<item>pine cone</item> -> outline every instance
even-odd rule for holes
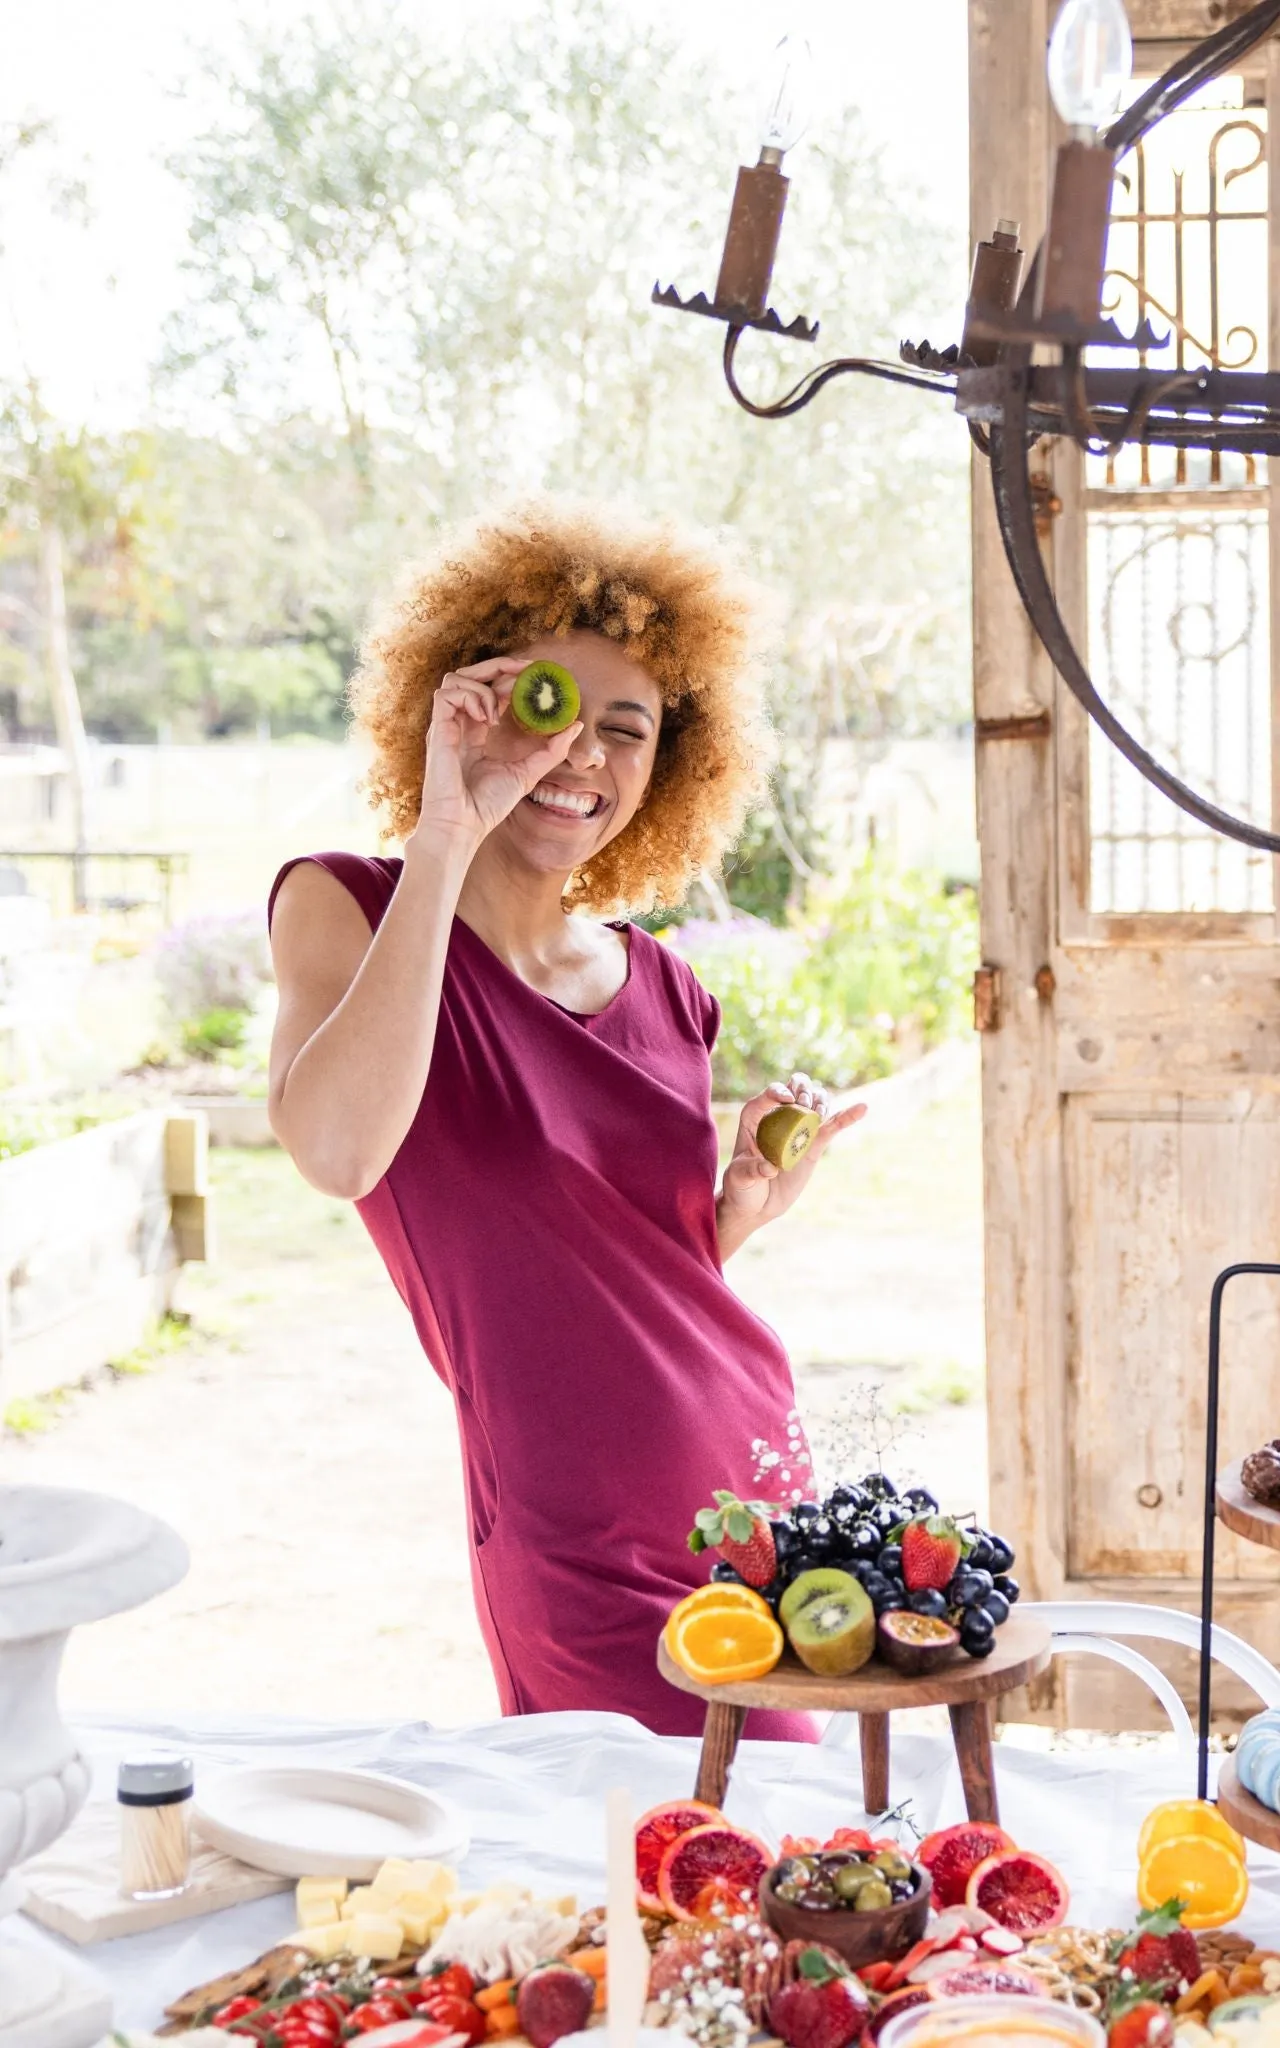
[[[1242,1482],[1245,1489],[1251,1496],[1263,1504],[1273,1508],[1280,1507],[1280,1438],[1270,1442],[1244,1459],[1242,1469]]]

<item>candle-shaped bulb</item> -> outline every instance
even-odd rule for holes
[[[795,146],[809,125],[812,99],[812,57],[809,45],[803,38],[788,34],[776,45],[763,80],[760,101],[760,135],[762,151],[776,159]]]
[[[1095,135],[1115,117],[1133,69],[1132,39],[1123,0],[1064,0],[1049,43],[1048,78],[1053,101],[1063,122],[1074,131],[1086,130]]]

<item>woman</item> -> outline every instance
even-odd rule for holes
[[[707,1574],[684,1540],[717,1486],[751,1495],[759,1442],[783,1449],[795,1395],[782,1345],[725,1285],[721,1263],[800,1194],[827,1142],[860,1112],[828,1118],[802,1163],[780,1177],[753,1141],[760,1117],[780,1100],[826,1109],[821,1092],[800,1073],[747,1104],[718,1195],[709,1060],[719,1009],[678,954],[635,926],[572,913],[673,903],[734,838],[757,784],[763,747],[748,667],[750,607],[715,558],[662,532],[624,533],[592,515],[556,513],[490,525],[420,578],[366,653],[352,690],[357,714],[376,751],[370,786],[404,845],[403,861],[324,853],[286,867],[272,892],[272,940],[281,1000],[270,1069],[272,1126],[312,1185],[356,1202],[435,1367],[455,1396],[464,1454],[476,1601],[505,1714],[585,1707],[630,1713],[660,1732],[697,1732],[701,1703],[666,1686],[655,1666],[656,1639],[672,1603]],[[570,667],[582,693],[579,720],[552,738],[525,734],[506,709],[517,671],[541,654]],[[749,1734],[808,1736],[803,1716],[755,1715]]]

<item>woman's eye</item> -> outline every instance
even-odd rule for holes
[[[613,726],[604,729],[615,736],[638,742],[644,739],[645,735],[630,729]]]

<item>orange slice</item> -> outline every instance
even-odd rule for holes
[[[783,1651],[784,1633],[768,1612],[761,1614],[740,1603],[696,1608],[684,1616],[671,1630],[668,1648],[673,1660],[697,1683],[711,1685],[747,1681],[763,1676],[775,1667]]]
[[[1224,1927],[1239,1914],[1248,1896],[1249,1881],[1244,1862],[1229,1845],[1206,1835],[1173,1836],[1154,1845],[1140,1866],[1138,1881],[1139,1905],[1150,1911],[1173,1897],[1186,1902],[1181,1924],[1194,1930]]]
[[[1169,1800],[1155,1807],[1144,1821],[1138,1839],[1137,1852],[1139,1863],[1143,1862],[1154,1848],[1169,1839],[1193,1836],[1208,1837],[1232,1848],[1242,1861],[1245,1856],[1245,1843],[1212,1802],[1192,1799]]]
[[[680,1601],[672,1611],[665,1627],[664,1634],[669,1651],[678,1624],[686,1615],[710,1607],[734,1606],[749,1609],[771,1618],[772,1611],[761,1595],[745,1585],[713,1582],[695,1590]]]

